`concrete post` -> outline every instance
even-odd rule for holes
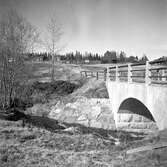
[[[110,70],[108,66],[106,69],[106,81],[110,81],[110,72],[109,74]]]
[[[131,64],[128,64],[128,83],[132,83],[132,68]]]
[[[116,82],[120,81],[119,80],[119,76],[117,75],[119,75],[118,70],[118,65],[116,65]]]
[[[91,70],[91,77],[93,77],[93,72]]]
[[[151,71],[150,70],[151,66],[149,62],[150,61],[146,61],[146,65],[145,78],[145,82],[147,85],[151,84],[151,77],[150,79],[151,75]]]
[[[104,69],[104,81],[108,80],[107,79],[107,69]]]
[[[166,77],[164,76],[166,76],[165,71],[166,70],[162,69],[162,75],[161,73],[162,78],[161,79],[162,81],[166,81]]]

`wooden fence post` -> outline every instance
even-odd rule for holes
[[[87,79],[87,72],[85,70],[85,76]]]
[[[96,73],[96,78],[98,81],[98,70]]]

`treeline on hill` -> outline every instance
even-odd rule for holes
[[[144,53],[143,55],[140,59],[136,56],[127,56],[125,52],[121,51],[122,52],[118,53],[115,51],[106,51],[103,56],[97,53],[95,54],[86,52],[83,54],[77,50],[74,54],[74,52],[63,54],[65,55],[55,55],[55,59],[56,57],[57,61],[60,61],[64,63],[79,64],[85,64],[83,63],[89,64],[112,63],[130,63],[145,62],[149,59],[147,57]],[[51,54],[49,53],[28,53],[26,56],[27,59],[32,60],[46,61],[50,61],[52,58]]]

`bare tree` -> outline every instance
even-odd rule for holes
[[[39,32],[36,27],[35,27],[31,25],[29,25],[29,36],[30,34],[29,39],[29,43],[28,41],[29,46],[27,47],[28,51],[33,53],[34,51],[34,47],[39,44],[41,44],[41,41]]]
[[[48,34],[47,45],[47,49],[48,47],[50,54],[51,52],[52,59],[52,63],[51,78],[53,82],[54,80],[54,69],[55,59],[57,62],[57,56],[58,52],[63,48],[61,47],[60,46],[60,40],[61,38],[63,33],[61,28],[60,23],[59,25],[55,17],[51,17],[48,23],[47,30]]]
[[[0,27],[0,101],[1,107],[6,108],[4,107],[9,107],[13,101],[18,95],[20,92],[19,87],[20,89],[20,85],[24,83],[28,78],[27,71],[23,56],[29,49],[29,46],[33,44],[33,40],[34,36],[32,32],[33,27],[25,18],[21,16],[14,10],[10,10],[1,18]]]

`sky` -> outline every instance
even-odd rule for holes
[[[79,50],[77,51],[86,52],[84,51],[103,54],[107,50],[115,50],[119,52],[122,50],[128,55],[141,56],[145,54],[151,59],[157,58],[163,56],[167,56],[167,0],[0,0],[0,14],[12,5],[16,9],[34,25],[38,28],[41,33],[43,38],[46,31],[47,24],[50,17],[55,16],[62,28],[63,34],[61,42],[64,47],[62,53]],[[44,48],[41,46],[35,49],[42,52]]]

